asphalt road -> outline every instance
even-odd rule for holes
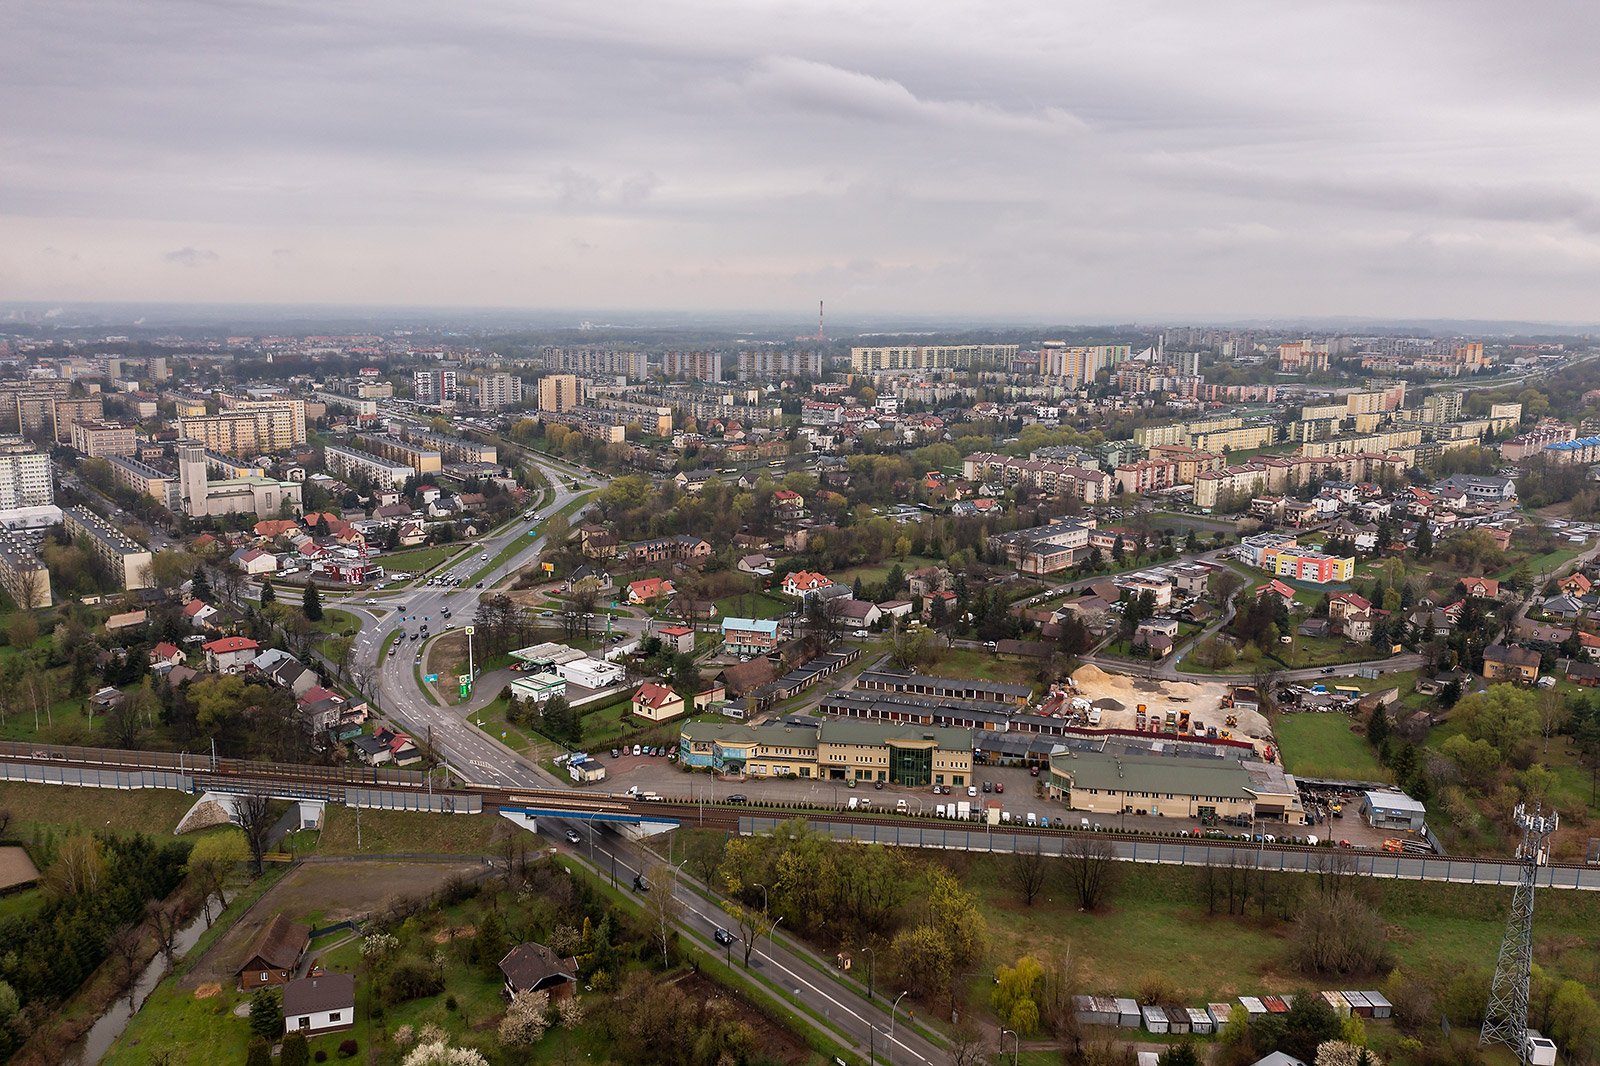
[[[443,609],[449,607],[458,626],[471,622],[480,596],[536,558],[547,538],[526,535],[531,523],[519,520],[505,531],[480,541],[474,554],[449,569],[468,576],[484,565],[482,555],[494,559],[509,543],[523,544],[519,551],[481,578],[486,588],[423,585],[342,601],[339,606],[362,617],[362,628],[351,651],[351,670],[369,696],[375,696],[384,714],[420,740],[429,740],[439,755],[464,779],[493,785],[542,786],[550,782],[516,754],[467,723],[460,709],[435,705],[420,690],[414,676],[414,659],[423,642],[407,640],[398,653],[390,657],[383,643],[386,635],[397,628],[414,631],[426,620],[434,636],[444,633]],[[573,490],[571,472],[541,459],[532,461],[550,480],[555,495],[540,514],[552,515],[581,493],[602,486],[605,482],[580,474],[580,489]],[[574,525],[583,513],[581,509],[568,518]]]
[[[878,986],[876,998],[868,1000],[859,991],[832,978],[828,962],[809,950],[799,949],[782,934],[780,925],[772,936],[760,936],[750,958],[750,976],[769,983],[775,995],[808,1008],[853,1041],[863,1054],[873,1045],[880,1063],[929,1064],[946,1062],[945,1051],[907,1026],[904,1003],[897,1013],[892,1042],[887,1000],[897,995],[886,981]],[[660,860],[613,832],[599,829],[595,824],[541,819],[538,827],[575,856],[586,857],[599,875],[610,875],[614,866],[617,886],[627,889],[636,874],[645,873]],[[728,913],[691,887],[694,879],[679,868],[666,885],[652,883],[651,892],[670,890],[680,909],[683,933],[700,947],[729,957],[728,947],[715,944],[714,931],[720,927],[740,937],[738,925]],[[568,829],[575,829],[584,840],[578,846],[569,845],[563,836]],[[742,965],[743,944],[732,944],[731,956],[735,967]]]

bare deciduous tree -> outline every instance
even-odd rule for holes
[[[675,887],[674,870],[658,863],[649,870],[647,878],[652,890],[647,894],[645,908],[651,926],[661,945],[664,966],[670,964],[669,950],[674,927],[681,914],[681,906],[672,891]]]
[[[1093,835],[1083,834],[1069,837],[1064,848],[1064,872],[1068,884],[1078,899],[1082,910],[1093,910],[1102,902],[1115,876],[1115,863],[1114,850],[1110,841]]]
[[[165,901],[150,900],[146,905],[147,924],[155,938],[159,949],[163,955],[169,967],[173,965],[177,935],[180,928],[182,907],[178,901],[170,899]]]
[[[253,792],[240,795],[235,798],[236,819],[246,838],[255,874],[260,875],[263,869],[263,859],[273,822],[268,798],[265,793]]]
[[[1009,880],[1022,898],[1026,906],[1031,906],[1047,883],[1049,871],[1048,860],[1042,852],[1040,838],[1034,838],[1032,849],[1021,848],[1012,855],[1008,866]]]
[[[137,925],[129,924],[118,929],[108,941],[107,948],[119,982],[127,996],[129,1010],[136,1008],[135,1000],[137,981],[140,971],[141,939]]]

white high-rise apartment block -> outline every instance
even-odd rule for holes
[[[480,374],[478,385],[478,405],[485,410],[496,410],[521,404],[523,400],[523,389],[522,380],[514,374],[502,372]]]

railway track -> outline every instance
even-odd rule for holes
[[[796,817],[829,828],[836,837],[920,847],[972,848],[971,839],[1036,840],[1047,854],[1065,854],[1071,840],[1091,839],[1191,847],[1205,857],[1195,863],[1305,870],[1351,860],[1357,868],[1390,858],[1368,850],[1180,836],[1160,837],[1085,832],[1081,830],[1009,825],[1002,827],[910,815],[869,814],[829,808],[731,804],[684,799],[644,800],[618,794],[555,788],[512,787],[475,784],[451,788],[431,787],[421,772],[254,762],[180,753],[143,752],[0,741],[0,762],[40,765],[64,769],[175,773],[195,776],[212,788],[232,783],[247,788],[293,787],[360,788],[479,798],[486,811],[541,809],[558,816],[628,818],[665,821],[735,832]],[[1502,884],[1510,860],[1461,857],[1405,857],[1416,861],[1448,865],[1447,880]],[[1558,887],[1600,888],[1600,868],[1584,863],[1550,862],[1541,867],[1541,882]]]

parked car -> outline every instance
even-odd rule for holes
[[[726,797],[726,802],[733,804],[743,804],[748,802],[747,795],[740,793],[734,793]]]
[[[638,744],[634,744],[632,750],[632,754],[636,757],[642,755],[642,747]]]
[[[967,789],[968,798],[975,797],[979,794],[978,789],[976,786],[969,785]]]
[[[615,747],[611,749],[611,757],[615,759],[620,757],[621,753],[619,749]]]
[[[1002,782],[997,781],[994,785],[994,790],[996,794],[1003,794],[1005,790]]]
[[[985,780],[982,784],[982,793],[988,794],[993,792],[993,783]]]

